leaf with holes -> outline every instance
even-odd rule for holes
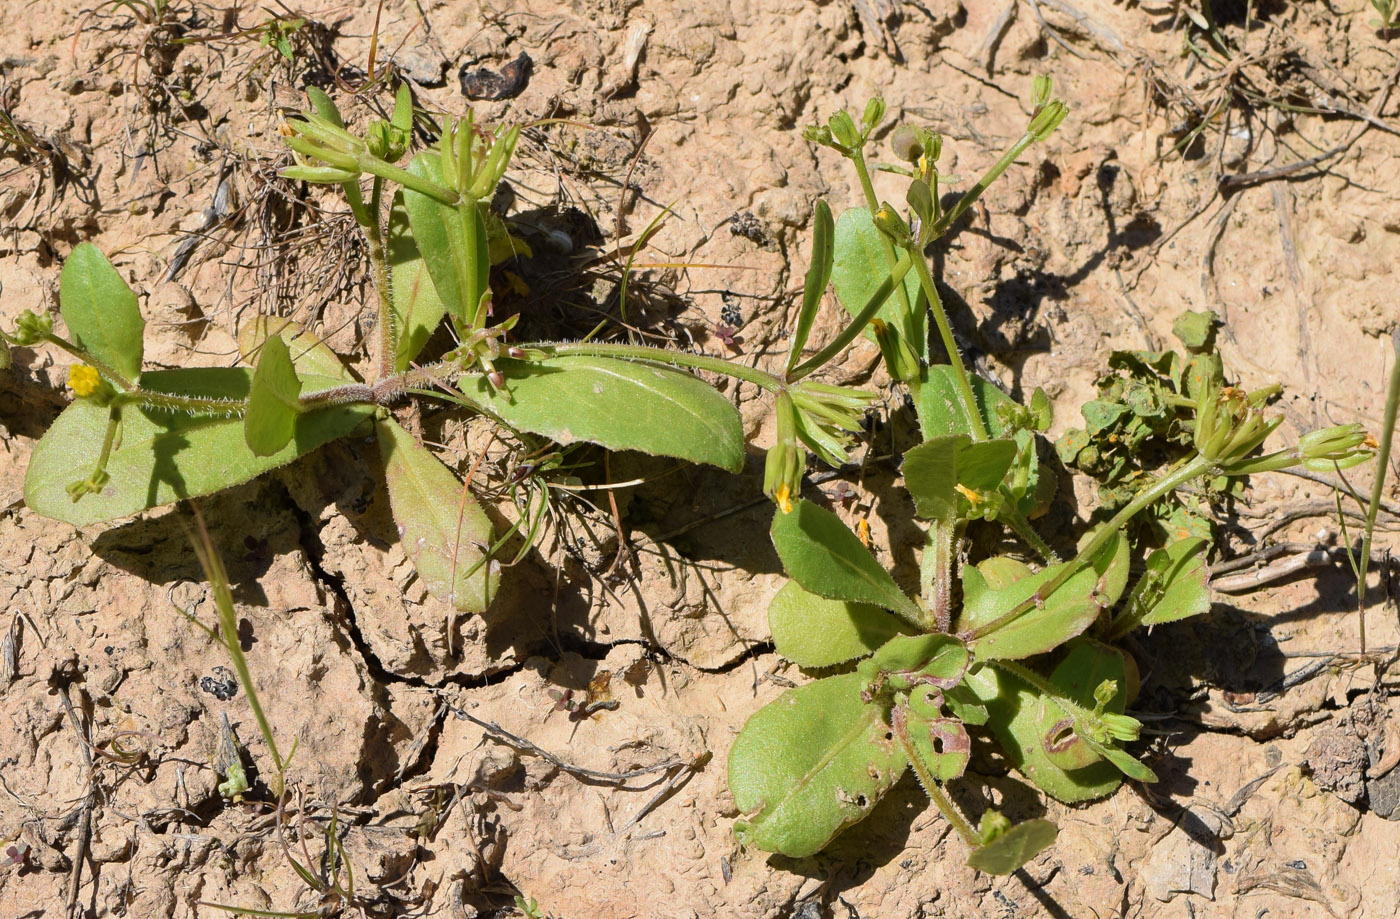
[[[735,833],[741,843],[793,857],[803,857],[819,851],[844,828],[864,818],[907,768],[907,759],[877,708],[861,700],[861,677],[845,673],[787,691],[752,716],[735,741],[729,757],[729,785],[742,818],[735,823]]]

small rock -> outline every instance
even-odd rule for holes
[[[396,57],[396,63],[405,76],[415,84],[429,88],[444,86],[448,61],[426,45],[418,45],[401,51]]]

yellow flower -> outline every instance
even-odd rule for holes
[[[781,482],[777,487],[775,491],[775,500],[781,511],[785,514],[791,513],[793,506],[791,498],[792,491],[787,482]]]
[[[68,385],[78,397],[89,397],[96,393],[101,386],[102,381],[98,372],[94,367],[84,364],[75,364],[70,367]]]

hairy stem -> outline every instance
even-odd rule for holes
[[[812,358],[804,362],[787,375],[787,382],[795,382],[823,366],[852,342],[866,327],[895,287],[901,284],[905,275],[921,257],[912,258],[906,255],[874,293],[861,310],[838,336]]]
[[[960,398],[969,419],[973,441],[980,442],[988,439],[988,432],[978,407],[960,351],[954,339],[948,317],[921,251],[908,253],[928,301],[932,314],[956,381]]]
[[[969,189],[949,211],[938,221],[933,230],[931,238],[935,239],[945,234],[952,225],[1005,171],[1023,152],[1035,142],[1035,137],[1028,132],[1011,147],[1003,155],[987,172],[973,188]]]
[[[1008,612],[972,632],[965,640],[972,642],[1004,627],[1035,607],[1087,564],[1091,563],[1113,536],[1135,516],[1153,503],[1182,485],[1208,472],[1213,465],[1204,457],[1199,455],[1188,461],[1183,461],[1155,482],[1151,487],[1140,493],[1108,522],[1097,529],[1094,535],[1070,562],[1031,596]]]
[[[893,726],[904,752],[927,794],[942,815],[954,828],[968,846],[975,849],[980,845],[980,838],[976,831],[929,772],[914,746],[909,731],[909,726],[902,707],[896,706],[892,713]]]

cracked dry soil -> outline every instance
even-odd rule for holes
[[[265,806],[224,802],[212,764],[225,715],[257,763],[266,752],[218,647],[184,617],[214,618],[177,509],[157,509],[113,528],[78,531],[33,515],[19,497],[30,451],[66,401],[61,354],[20,349],[0,385],[0,836],[24,855],[0,867],[0,917],[225,915],[205,902],[296,913],[320,908],[288,858],[321,859],[320,834],[334,816],[369,915],[511,916],[516,892],[553,917],[1393,917],[1400,899],[1400,736],[1394,600],[1372,605],[1367,639],[1382,655],[1358,662],[1354,586],[1338,567],[1218,599],[1211,616],[1137,637],[1148,757],[1164,781],[1076,809],[1050,803],[983,762],[992,798],[1018,817],[1046,812],[1061,826],[1060,842],[1010,879],[979,877],[911,778],[821,856],[794,862],[737,847],[723,765],[735,733],[752,712],[804,675],[772,654],[764,609],[781,581],[759,492],[760,451],[772,435],[766,404],[732,388],[753,445],[742,477],[613,456],[611,481],[647,480],[617,492],[626,548],[621,565],[611,514],[576,503],[507,577],[490,612],[456,621],[420,586],[394,537],[371,446],[345,439],[275,474],[199,502],[234,582],[242,642],[280,738],[297,744],[287,838]],[[1226,367],[1247,386],[1282,381],[1287,437],[1322,423],[1378,422],[1396,315],[1393,269],[1400,260],[1397,37],[1371,29],[1365,0],[1213,4],[1234,60],[1218,69],[1182,50],[1188,4],[1047,0],[597,2],[386,0],[378,19],[377,63],[410,80],[424,109],[461,114],[470,91],[482,121],[567,119],[528,131],[503,205],[538,255],[517,269],[530,290],[511,304],[540,337],[580,334],[616,296],[617,268],[599,253],[632,240],[666,204],[675,211],[643,255],[634,320],[682,345],[769,362],[780,358],[806,261],[813,199],[851,207],[860,192],[839,162],[800,140],[800,126],[881,92],[896,118],[928,122],[946,135],[945,170],[975,177],[1022,130],[1029,77],[1051,72],[1073,113],[1051,141],[1028,152],[935,256],[962,341],[981,369],[1017,394],[1045,386],[1066,429],[1111,349],[1165,343],[1182,308],[1217,309]],[[299,2],[291,62],[257,40],[268,9],[185,0],[156,5],[0,3],[0,103],[10,132],[0,153],[0,320],[54,306],[60,260],[80,241],[96,242],[140,294],[148,322],[148,366],[228,365],[236,325],[263,311],[294,317],[351,354],[370,336],[364,258],[332,197],[278,180],[278,122],[309,82],[331,90],[357,124],[371,114],[364,82],[377,10],[322,0]],[[1300,477],[1258,477],[1227,531],[1226,554],[1244,554],[1262,538],[1309,542],[1334,525],[1331,489]],[[889,467],[872,459],[865,474],[818,484],[901,570],[911,565]],[[485,427],[448,413],[405,416],[463,474],[484,450],[479,482],[496,487],[511,470]],[[865,341],[851,348],[836,376],[890,392]],[[557,708],[553,692],[611,704],[579,719]],[[1187,128],[1224,101],[1199,138],[1174,152]],[[1393,568],[1379,564],[1371,597],[1388,597]],[[1065,505],[1087,514],[1093,494],[1081,489]]]

